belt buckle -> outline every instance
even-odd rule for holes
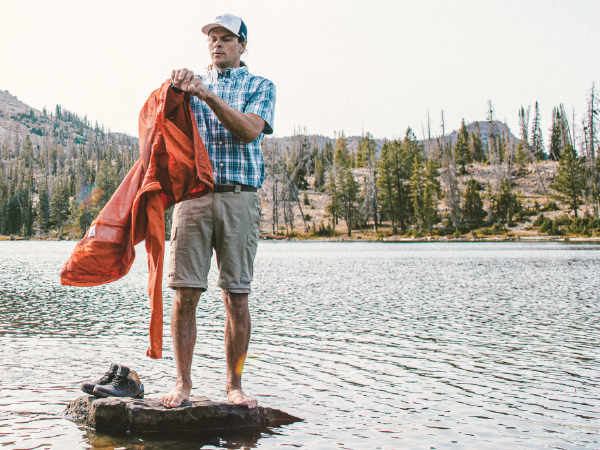
[[[236,194],[241,192],[241,186],[240,184],[236,184],[235,186],[235,190],[234,191]]]

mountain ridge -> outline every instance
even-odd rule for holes
[[[116,133],[96,124],[92,125],[86,116],[82,117],[57,105],[53,111],[38,110],[29,106],[6,90],[0,90],[0,146],[12,139],[17,142],[22,142],[26,134],[30,134],[34,147],[43,145],[43,137],[51,135],[63,145],[86,143],[90,136],[90,131],[109,134],[113,136],[115,141],[126,141],[130,144],[137,143],[137,137],[123,133]],[[493,121],[494,134],[500,136],[507,135],[510,143],[516,145],[518,138],[514,136],[507,125],[499,121]],[[480,129],[480,136],[484,144],[488,142],[489,126],[488,121],[476,121],[467,124],[468,133],[475,132],[477,123]],[[338,136],[336,132],[333,137],[316,134],[307,134],[309,141],[315,141],[320,147],[324,147],[326,142],[331,142],[334,147]],[[351,152],[357,152],[361,136],[354,135],[346,137],[348,147]],[[274,141],[284,146],[290,146],[292,136],[273,137]],[[458,135],[458,129],[446,134],[446,142],[455,145]],[[440,136],[422,141],[426,148],[436,144]],[[392,140],[385,138],[374,138],[379,153],[384,142]]]

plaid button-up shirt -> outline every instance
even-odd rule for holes
[[[263,153],[260,146],[265,134],[272,134],[275,102],[275,85],[267,79],[250,74],[245,66],[237,68],[228,69],[224,73],[214,68],[207,74],[199,77],[205,86],[235,109],[245,113],[253,113],[264,119],[266,124],[262,132],[253,142],[246,144],[231,134],[220,122],[208,105],[194,96],[191,97],[191,105],[198,127],[199,133],[207,150],[212,166],[215,183],[225,184],[235,182],[260,188],[265,178]]]

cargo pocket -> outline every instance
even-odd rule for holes
[[[259,194],[254,194],[255,206],[257,213],[257,227],[259,230],[260,226],[260,223],[262,215],[261,202]]]
[[[171,232],[170,249],[169,261],[168,274],[169,278],[173,276],[175,272],[176,260],[175,261],[176,250],[175,252],[177,233],[177,227],[173,227]]]
[[[250,284],[253,279],[253,267],[255,256],[257,251],[258,239],[258,234],[254,232],[250,232],[247,237],[246,244],[244,252],[244,265],[240,278],[241,283],[245,283]]]

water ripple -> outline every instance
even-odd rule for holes
[[[306,448],[564,448],[599,447],[600,426],[599,348],[600,308],[598,300],[600,253],[595,245],[514,243],[414,244],[260,242],[251,307],[253,334],[245,371],[245,387],[263,403],[305,418],[305,422],[259,433],[212,437],[176,436],[110,436],[77,427],[59,416],[67,403],[80,394],[77,384],[103,373],[111,361],[126,363],[138,370],[150,395],[155,396],[172,386],[174,373],[172,348],[168,324],[173,292],[165,288],[165,358],[156,362],[145,357],[149,311],[146,289],[147,274],[143,246],[130,274],[118,282],[93,288],[60,287],[57,274],[75,244],[67,242],[0,242],[0,445],[9,448],[179,448],[301,447]],[[225,377],[224,351],[222,344],[224,313],[214,271],[198,308],[198,338],[194,360],[195,393],[222,400]]]

